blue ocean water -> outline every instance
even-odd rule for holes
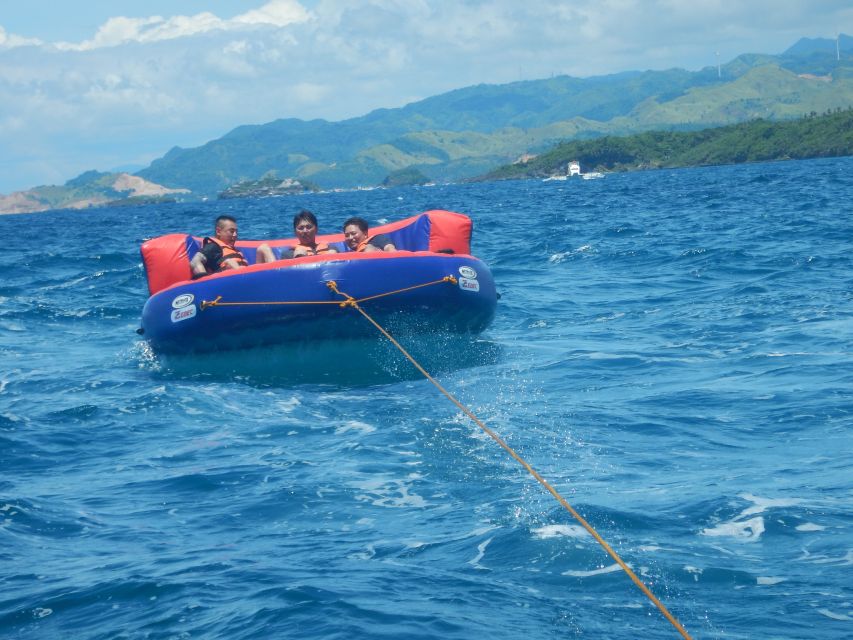
[[[461,211],[475,219],[474,252],[491,266],[502,295],[495,322],[479,339],[442,337],[408,348],[424,354],[442,384],[530,462],[601,534],[695,638],[848,638],[853,636],[853,484],[850,471],[853,417],[853,158],[608,175],[604,180],[553,182],[528,181],[414,188],[0,217],[6,245],[0,264],[0,638],[323,638],[674,638],[678,633],[567,511],[382,339],[355,344],[313,345],[214,359],[162,360],[135,333],[147,292],[138,249],[143,239],[169,232],[208,233],[216,214],[237,214],[242,238],[282,237],[299,208],[311,208],[329,233],[356,212],[378,224],[437,207]]]

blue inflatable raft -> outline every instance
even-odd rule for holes
[[[437,210],[371,229],[371,234],[388,234],[399,251],[364,253],[349,252],[341,234],[318,236],[316,240],[335,246],[341,253],[287,259],[265,264],[253,264],[260,241],[238,241],[236,245],[251,265],[192,280],[189,262],[201,246],[201,238],[173,233],[144,242],[141,248],[150,294],[142,313],[142,333],[155,351],[162,353],[201,353],[301,341],[332,340],[378,335],[376,329],[346,301],[353,300],[375,320],[395,334],[445,332],[477,334],[487,327],[495,315],[497,296],[491,272],[485,263],[470,255],[471,220],[462,214]],[[297,243],[295,239],[266,241],[276,254]]]

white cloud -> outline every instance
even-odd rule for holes
[[[257,24],[284,27],[292,24],[304,22],[309,19],[310,15],[302,5],[292,0],[272,0],[260,8],[237,16],[229,22],[233,24]]]
[[[113,47],[133,42],[150,43],[165,40],[190,37],[215,31],[226,31],[257,26],[265,26],[279,28],[309,20],[310,15],[304,7],[294,0],[272,0],[258,9],[249,11],[226,21],[209,12],[203,12],[190,16],[177,15],[166,19],[160,16],[154,16],[143,18],[132,18],[121,16],[111,18],[99,28],[93,39],[77,43],[60,42],[55,45],[58,49],[83,51],[107,47]]]
[[[0,25],[0,49],[34,45],[39,45],[43,44],[40,40],[32,38],[26,38],[12,34],[7,33],[5,29]]]
[[[333,98],[334,88],[331,86],[307,82],[302,82],[292,86],[292,94],[294,98],[304,105],[314,107],[326,100]]]

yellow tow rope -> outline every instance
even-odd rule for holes
[[[561,504],[600,545],[606,552],[625,572],[634,583],[658,609],[685,640],[693,639],[680,623],[593,527],[524,459],[495,432],[486,425],[469,409],[458,400],[422,367],[390,333],[373,319],[358,303],[443,282],[457,283],[453,276],[447,276],[442,279],[360,299],[355,298],[339,290],[336,281],[329,281],[325,284],[333,292],[344,297],[344,301],[307,301],[303,302],[287,301],[253,302],[221,302],[221,295],[212,301],[203,301],[200,309],[219,306],[311,304],[336,304],[342,307],[353,307],[401,352],[421,374],[523,467]]]

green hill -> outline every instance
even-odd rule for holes
[[[821,116],[811,115],[794,121],[780,122],[761,120],[692,132],[674,132],[656,131],[622,137],[605,137],[594,140],[566,142],[527,162],[503,166],[478,178],[482,181],[489,180],[542,177],[566,174],[568,163],[575,160],[587,171],[620,171],[649,168],[668,168],[789,159],[797,159],[853,155],[853,107]]]
[[[696,72],[681,70],[634,72],[580,79],[565,76],[499,85],[479,85],[445,93],[396,109],[381,109],[361,117],[337,122],[290,119],[237,128],[221,138],[194,149],[175,148],[136,175],[169,187],[188,187],[196,196],[216,194],[237,183],[257,180],[266,175],[311,182],[321,188],[347,188],[380,184],[390,175],[410,167],[432,181],[457,181],[475,176],[527,154],[539,153],[562,141],[631,134],[651,130],[687,131],[757,119],[785,120],[853,105],[853,39],[842,35],[840,61],[836,55],[835,40],[802,40],[779,56],[745,54],[718,69],[712,66]]]

